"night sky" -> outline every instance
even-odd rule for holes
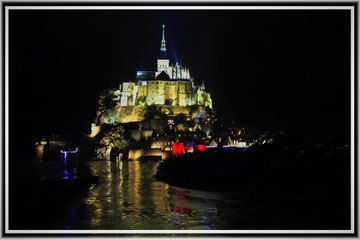
[[[271,130],[281,129],[300,134],[326,135],[349,131],[350,115],[350,11],[326,10],[247,11],[243,10],[221,11],[112,11],[21,11],[10,11],[10,133],[13,143],[27,142],[33,145],[36,138],[53,133],[71,134],[89,131],[91,122],[95,119],[96,103],[101,92],[108,88],[117,88],[122,81],[133,81],[137,70],[155,70],[157,57],[160,51],[161,25],[166,24],[166,42],[171,64],[176,58],[189,68],[197,84],[205,80],[206,89],[211,93],[215,110],[220,114],[231,117],[247,128]]]

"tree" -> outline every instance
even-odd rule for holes
[[[100,96],[98,102],[98,108],[96,122],[98,123],[102,121],[103,121],[103,119],[107,117],[107,114],[109,110],[114,110],[114,112],[116,107],[116,103],[113,99],[113,95],[111,90],[104,90]]]
[[[107,158],[107,160],[110,156],[110,153],[112,149],[116,149],[118,151],[124,151],[128,146],[129,142],[124,136],[125,130],[123,126],[119,124],[115,124],[117,125],[111,125],[106,128],[105,128],[103,136],[99,142],[96,150],[98,158]]]
[[[105,112],[104,122],[111,123],[109,124],[114,123],[118,122],[118,115],[116,110],[114,109],[108,109],[106,113]]]

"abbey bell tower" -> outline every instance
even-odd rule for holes
[[[157,69],[158,73],[162,73],[160,72],[164,71],[169,75],[168,69],[169,67],[169,60],[167,57],[166,50],[165,33],[165,25],[162,25],[162,38],[161,42],[160,55],[157,61]]]

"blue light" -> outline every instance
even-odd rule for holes
[[[237,146],[223,145],[225,146],[221,146],[226,149],[231,148],[247,148],[250,146]]]
[[[217,148],[217,146],[206,146],[206,148]]]
[[[144,71],[137,71],[137,75],[139,76],[146,75],[146,72]]]
[[[196,113],[195,116],[196,119],[205,119],[206,118],[206,114],[204,113]]]
[[[211,230],[211,227],[206,225],[203,225],[202,228],[206,230]]]
[[[64,177],[61,178],[64,179],[69,179],[69,174],[66,169],[65,171],[64,169]]]
[[[235,146],[225,145],[220,147],[227,149],[232,148],[240,148],[240,149],[244,148],[248,148],[250,146]],[[216,148],[219,146],[206,146],[206,148]]]
[[[173,50],[173,54],[175,61],[176,62],[180,62],[176,52],[174,51]]]

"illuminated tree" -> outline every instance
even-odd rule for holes
[[[102,158],[109,159],[111,150],[123,151],[124,150],[128,147],[129,142],[126,138],[125,140],[124,134],[125,130],[122,125],[117,124],[115,125],[107,125],[104,129],[103,137],[100,140],[98,146],[96,150],[98,158]]]
[[[97,104],[98,104],[98,108],[96,122],[101,122],[107,117],[108,113],[109,110],[115,111],[116,106],[116,102],[113,100],[113,96],[112,91],[108,90],[104,90],[101,94]],[[113,116],[113,113],[109,113],[112,114]]]
[[[112,124],[110,123],[116,123],[118,120],[118,114],[116,110],[114,109],[108,109],[105,114],[104,121],[104,122]]]

